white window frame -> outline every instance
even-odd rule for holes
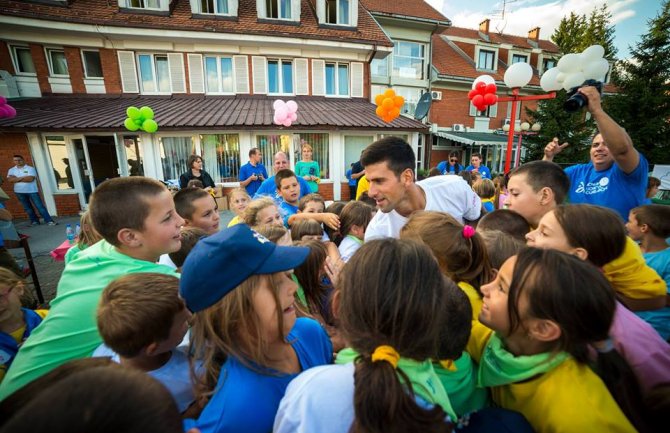
[[[161,11],[167,11],[168,9],[169,0],[154,0],[158,2],[159,6],[158,8],[150,7],[146,6],[146,3],[151,0],[137,0],[142,2],[142,6],[136,7],[138,6],[132,6],[132,0],[120,0],[120,3],[123,2],[125,8],[137,10]]]
[[[49,71],[49,76],[54,77],[65,78],[70,76],[69,71],[69,65],[67,65],[67,59],[65,55],[65,51],[64,48],[54,47],[44,47],[45,53]],[[64,57],[66,61],[66,66],[68,70],[68,74],[55,74],[53,67],[53,60],[51,56],[51,52],[62,52]]]
[[[206,94],[219,95],[231,95],[235,94],[236,83],[235,66],[233,56],[224,56],[212,54],[203,54],[203,72],[205,91]],[[209,89],[208,85],[206,60],[208,57],[212,57],[216,59],[217,71],[218,87],[218,91],[214,92]],[[228,92],[222,91],[221,63],[221,59],[228,59],[231,61],[231,65],[232,91]]]
[[[197,3],[197,7],[200,14],[207,15],[232,16],[232,6],[230,0],[224,0],[227,6],[228,12],[224,12],[218,11],[218,0],[213,0],[213,4],[215,11],[213,12],[207,12],[202,9],[202,0],[195,0]]]
[[[557,67],[558,62],[555,58],[551,57],[545,57],[547,58],[543,58],[540,60],[540,64],[538,70],[542,72],[539,73],[542,74],[548,70]],[[550,62],[548,61],[552,61],[554,64],[552,68],[546,68],[546,62]]]
[[[29,46],[25,45],[16,44],[9,44],[10,55],[14,69],[15,75],[36,77],[36,71],[35,63],[32,57],[32,53]],[[19,71],[19,66],[18,55],[16,52],[16,48],[29,50],[27,51],[31,53],[31,60],[33,63],[33,69],[35,69],[35,72],[25,72]]]
[[[289,96],[295,95],[296,88],[295,77],[295,63],[294,59],[269,58],[267,59],[266,68],[267,92],[268,95],[285,95]],[[284,93],[283,90],[284,79],[283,76],[283,68],[282,66],[284,62],[291,62],[292,76],[292,93]],[[270,91],[270,79],[269,75],[270,71],[269,64],[275,61],[278,63],[278,84],[279,92],[275,93]],[[325,66],[324,68],[324,75],[325,73]]]
[[[136,52],[135,60],[137,71],[138,83],[140,91],[140,94],[146,94],[165,95],[172,94],[172,86],[169,67],[169,59],[167,53]],[[140,63],[140,55],[149,55],[151,59],[151,67],[156,90],[152,91],[147,91],[143,88],[142,71]],[[164,56],[168,64],[168,83],[171,88],[167,91],[161,91],[159,90],[156,65],[155,56]]]
[[[394,44],[394,49],[392,53],[392,60],[390,70],[390,74],[392,77],[419,80],[423,80],[427,79],[427,73],[426,69],[428,62],[426,58],[427,56],[428,46],[423,43],[415,41],[403,40],[393,40]],[[421,76],[417,78],[418,77],[404,77],[398,74],[398,75],[395,74],[395,70],[396,58],[399,57],[413,59],[418,59],[418,57],[399,55],[395,54],[395,47],[397,46],[399,50],[402,43],[413,44],[421,45],[423,49],[422,66]]]
[[[84,78],[86,79],[97,80],[102,80],[104,79],[104,72],[102,68],[102,62],[100,58],[101,64],[101,71],[103,75],[103,76],[99,77],[92,77],[88,75],[88,73],[86,65],[86,59],[84,55],[85,52],[97,52],[99,55],[99,50],[87,49],[81,49],[80,52],[81,57],[82,61],[82,65],[84,73]]]
[[[475,49],[475,59],[474,59],[476,66],[477,71],[486,71],[493,72],[497,71],[498,52],[497,48],[485,46],[477,46]],[[493,69],[488,69],[479,65],[480,51],[484,51],[493,53]]]
[[[352,26],[353,18],[353,1],[347,0],[349,4],[348,22],[344,23],[340,22],[340,10],[339,3],[343,0],[320,0],[324,2],[324,24],[341,26],[345,26],[347,27]],[[328,1],[336,1],[336,18],[334,23],[328,21]]]
[[[349,98],[351,94],[351,68],[349,63],[343,62],[329,61],[325,61],[324,68],[324,96],[331,98]],[[342,96],[339,92],[339,66],[344,65],[347,67],[347,94]],[[335,94],[328,94],[327,91],[328,86],[327,77],[327,69],[328,65],[335,65],[335,87]]]
[[[270,0],[277,8],[277,17],[271,17],[266,7],[264,19],[279,20],[289,20],[294,21],[293,13],[293,9],[292,4],[295,0],[289,0],[288,5],[288,17],[281,17],[281,6],[282,0]],[[262,0],[263,2],[268,1],[266,0]]]
[[[530,64],[529,55],[530,54],[514,52],[510,52],[510,60],[508,64],[511,66],[511,65],[515,63],[513,61],[515,56],[517,57],[521,57],[525,58],[525,62],[524,63]]]

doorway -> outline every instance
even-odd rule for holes
[[[108,179],[120,176],[115,140],[114,136],[81,136],[70,138],[76,158],[78,171],[78,183],[82,186],[79,190],[80,200],[82,207],[86,208],[89,202],[91,193],[99,184]]]

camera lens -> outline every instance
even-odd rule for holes
[[[569,98],[569,99],[565,101],[564,106],[564,110],[570,112],[574,112],[579,110],[584,107],[587,103],[587,99],[580,93],[576,93]]]

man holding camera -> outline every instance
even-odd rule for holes
[[[644,204],[648,172],[648,162],[634,147],[631,139],[624,129],[602,110],[600,93],[596,87],[584,86],[577,91],[587,99],[587,108],[596,122],[599,132],[593,137],[590,152],[590,163],[570,166],[565,171],[571,182],[569,197],[570,203],[585,203],[603,206],[615,210],[626,221],[631,208]],[[543,160],[550,161],[568,145],[568,143],[559,144],[555,137],[545,148]]]

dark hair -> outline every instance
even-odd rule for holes
[[[293,245],[307,247],[311,250],[304,263],[294,269],[294,274],[303,290],[308,305],[303,305],[308,314],[320,316],[327,324],[332,325],[334,324],[330,310],[330,292],[332,292],[332,286],[324,283],[322,278],[323,274],[323,268],[328,254],[325,246],[322,242],[314,240],[296,241]]]
[[[473,185],[473,175],[471,171],[466,170],[462,170],[457,174],[461,177],[467,182],[470,187],[474,186]]]
[[[342,236],[347,236],[354,225],[361,226],[365,231],[372,218],[372,214],[375,210],[367,204],[360,201],[349,201],[344,207],[340,215],[340,232]]]
[[[192,187],[204,189],[204,185],[201,180],[196,179],[192,179],[190,180],[189,180],[186,186],[188,187],[186,188],[192,188]]]
[[[646,224],[653,235],[664,239],[670,237],[670,206],[657,204],[652,204],[633,208],[630,212],[634,214],[639,225],[644,225]]]
[[[525,243],[525,236],[530,230],[530,225],[524,217],[515,211],[507,209],[497,209],[492,212],[488,213],[481,218],[477,225],[477,231],[481,232],[494,230],[498,230],[508,234],[518,240]]]
[[[316,193],[310,193],[300,198],[298,205],[299,210],[302,211],[304,210],[308,202],[317,202],[323,204],[323,205],[325,209],[325,202],[323,198],[320,194]]]
[[[3,431],[18,433],[48,433],[85,432],[112,433],[124,432],[129,433],[182,433],[183,428],[179,411],[171,395],[165,387],[146,373],[130,369],[108,366],[92,368],[76,372],[44,389],[16,412],[4,425]]]
[[[295,177],[297,181],[297,177],[293,171],[289,169],[282,169],[275,174],[275,185],[277,190],[281,190],[281,181],[285,179],[290,179],[288,178]]]
[[[18,154],[16,154],[12,156],[14,157],[12,158],[16,158],[25,159],[22,155]]]
[[[366,191],[362,193],[361,194],[357,200],[366,204],[371,207],[374,210],[372,211],[376,210],[376,203],[375,199],[371,198],[368,193],[368,191]]]
[[[193,168],[193,164],[199,160],[203,160],[203,164],[204,162],[204,161],[201,156],[200,156],[196,154],[190,154],[187,160],[187,164],[188,170],[191,170]]]
[[[481,153],[477,152],[475,152],[471,154],[471,158],[474,157],[478,157],[479,159],[483,159]]]
[[[487,249],[487,252],[492,269],[499,270],[505,261],[511,257],[518,254],[521,250],[525,248],[526,244],[519,239],[509,234],[499,230],[487,230],[479,232],[479,225],[478,228],[478,232],[482,238]]]
[[[188,187],[178,191],[173,197],[177,213],[184,219],[191,219],[196,209],[192,202],[204,197],[211,197],[209,193],[203,189],[195,187]]]
[[[649,176],[648,179],[647,188],[648,190],[652,188],[653,187],[658,187],[662,184],[661,183],[660,179],[657,178],[652,176]]]
[[[471,304],[468,297],[465,292],[458,287],[453,281],[447,279],[446,290],[447,288],[447,294],[444,307],[446,313],[446,323],[441,326],[442,334],[438,355],[438,359],[443,360],[457,360],[463,353],[465,349],[471,333],[473,312]]]
[[[285,227],[276,225],[269,225],[269,224],[251,227],[260,234],[265,237],[272,242],[276,244],[289,232]]]
[[[177,251],[168,253],[169,257],[177,268],[181,268],[183,265],[188,255],[198,242],[208,235],[202,228],[190,226],[188,227],[182,227],[180,235],[181,243],[181,248]]]
[[[407,169],[415,171],[415,157],[414,152],[409,144],[401,138],[393,136],[389,136],[376,141],[369,145],[363,152],[360,159],[361,163],[364,167],[369,165],[386,162],[389,169],[398,177]]]
[[[428,177],[432,177],[441,175],[442,174],[440,170],[436,167],[433,167],[429,170]]]
[[[616,308],[615,293],[605,276],[595,267],[572,255],[549,249],[526,248],[518,254],[509,289],[509,310],[510,332],[523,325],[519,305],[522,293],[526,295],[527,305],[526,317],[551,320],[559,326],[561,331],[556,350],[567,352],[582,364],[589,364],[589,346],[608,339]],[[617,351],[612,349],[606,352],[598,352],[594,370],[600,377],[626,416],[638,430],[645,431],[644,410],[639,385],[630,367]]]
[[[342,211],[346,204],[346,202],[340,201],[335,201],[325,208],[325,213],[332,213],[340,216]],[[342,236],[339,230],[334,230],[324,223],[324,229],[329,239],[337,245],[341,242]]]
[[[372,362],[371,356],[379,345],[390,345],[403,357],[420,361],[435,358],[439,353],[444,336],[443,326],[446,322],[447,282],[427,247],[410,241],[387,238],[365,243],[343,268],[338,285],[340,291],[338,315],[345,340],[359,353],[356,363],[354,377],[354,407],[355,419],[350,431],[357,433],[422,431],[420,432],[451,432],[451,425],[445,422],[445,411],[438,405],[429,409],[422,408],[416,402],[411,383],[402,370],[385,361]]]
[[[626,242],[626,234],[624,226],[618,214],[611,210],[603,207],[584,204],[576,204],[574,205],[562,205],[553,210],[555,217],[565,233],[567,240],[572,247],[584,248],[588,254],[587,260],[600,268],[623,254]]]
[[[150,200],[163,193],[169,191],[163,184],[155,180],[145,177],[133,176],[135,177],[122,177],[110,179],[103,182],[96,188],[91,196],[90,205],[90,211],[94,228],[106,241],[115,246],[119,246],[118,232],[124,228],[143,231],[145,227],[145,221],[151,211]]]
[[[323,236],[323,228],[320,223],[315,220],[311,219],[297,220],[291,227],[291,237],[293,241],[298,241],[302,240],[302,237],[308,235],[314,235]]]
[[[249,150],[248,155],[250,157],[258,153],[259,151],[259,149],[255,147]]]
[[[570,187],[570,181],[568,177],[560,166],[550,161],[534,161],[523,164],[510,172],[510,177],[517,175],[525,174],[527,183],[531,186],[535,193],[546,187],[552,190],[557,205],[560,205],[565,199]]]
[[[176,315],[185,308],[184,301],[178,296],[179,284],[179,279],[171,275],[156,273],[132,273],[118,278],[111,282],[103,291],[97,310],[97,319],[98,329],[103,340],[107,346],[123,357],[130,358],[138,356],[142,350],[152,343],[160,342],[168,338]]]

